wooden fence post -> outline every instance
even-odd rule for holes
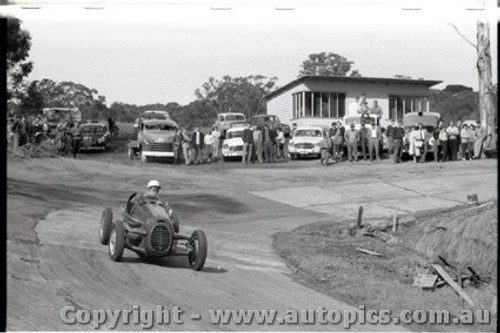
[[[358,211],[357,228],[360,229],[361,229],[362,225],[362,218],[363,210],[363,206],[360,206]]]

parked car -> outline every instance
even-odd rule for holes
[[[278,117],[274,115],[255,115],[257,116],[252,116],[249,120],[250,125],[255,125],[262,129],[264,125],[268,125],[270,129],[273,126],[277,126],[277,128],[281,128],[283,131],[285,135],[290,134],[291,129],[289,125],[282,123]]]
[[[43,108],[42,113],[43,111],[43,116],[47,119],[47,123],[50,128],[55,128],[60,121],[65,121],[69,124],[74,124],[80,122],[82,119],[82,115],[78,108],[53,107]]]
[[[426,130],[427,134],[426,135],[424,149],[425,153],[431,153],[433,150],[433,146],[434,140],[430,140],[433,136],[432,134],[436,128],[438,124],[441,119],[441,115],[436,112],[413,112],[405,115],[403,119],[403,126],[405,131],[405,135],[403,141],[403,153],[406,154],[409,152],[409,134],[412,128],[417,125],[421,123]]]
[[[226,131],[226,135],[224,141],[223,139],[222,153],[224,160],[228,160],[237,157],[242,158],[243,154],[243,145],[244,145],[242,137],[243,137],[243,132],[246,124],[242,123],[240,127],[236,124],[232,124],[234,125]]]
[[[147,162],[149,157],[167,157],[173,160],[174,154],[174,149],[173,142],[175,138],[176,131],[179,128],[176,122],[172,120],[160,119],[143,119],[140,124],[137,137],[137,140],[130,141],[128,145],[128,155],[130,159],[139,154],[143,162]]]
[[[231,123],[236,122],[242,122],[246,121],[246,116],[242,113],[237,113],[231,112],[229,113],[219,113],[215,122],[212,126],[217,126],[217,127],[223,139],[226,135],[226,131],[231,127]]]
[[[84,123],[80,125],[81,133],[82,138],[80,146],[80,150],[84,151],[93,150],[104,150],[110,147],[111,141],[111,136],[107,124],[95,122],[89,123]]]
[[[323,133],[327,131],[327,129],[323,127],[319,126],[301,126],[296,129],[294,136],[289,142],[289,152],[292,159],[304,156],[311,156],[320,157],[321,152],[320,147],[321,142],[323,139]]]
[[[118,262],[122,259],[125,248],[135,252],[140,257],[186,256],[191,267],[198,271],[203,268],[207,254],[207,242],[205,234],[202,230],[194,230],[190,237],[179,233],[179,222],[178,217],[169,205],[159,200],[146,197],[139,193],[133,193],[128,199],[126,207],[122,207],[122,219],[113,219],[113,213],[110,207],[103,211],[100,223],[100,244],[107,245],[111,260]]]

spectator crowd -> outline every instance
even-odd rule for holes
[[[480,159],[483,155],[489,158],[496,157],[496,133],[487,135],[486,130],[478,120],[475,124],[465,124],[450,122],[448,126],[444,126],[444,122],[440,120],[437,127],[430,132],[420,123],[409,130],[404,128],[401,120],[393,121],[384,129],[376,124],[368,126],[362,123],[357,130],[353,124],[346,129],[341,121],[332,123],[328,130],[323,131],[323,137],[320,144],[321,164],[328,165],[344,161],[356,162],[361,160],[368,161],[380,161],[386,158],[390,158],[396,163],[401,163],[404,151],[412,157],[414,163],[424,163],[428,155],[432,155],[432,159],[435,163],[459,160],[469,160]],[[290,132],[286,132],[278,125],[246,126],[242,134],[243,147],[241,162],[245,164],[273,163],[288,160],[292,157],[288,151],[288,144],[297,129],[297,125],[293,124]],[[208,163],[216,161],[222,157],[222,145],[224,138],[216,126],[204,133],[197,127],[190,135],[186,129],[179,130],[174,141],[175,163],[180,164],[182,160],[189,165]]]
[[[441,120],[436,128],[429,132],[421,123],[408,130],[403,129],[402,121],[393,121],[384,130],[376,124],[367,127],[363,122],[357,130],[353,124],[346,129],[341,121],[332,123],[329,129],[324,131],[320,145],[321,155],[320,163],[324,165],[346,161],[354,162],[362,159],[366,161],[380,161],[385,158],[392,158],[395,163],[401,163],[404,150],[412,157],[415,164],[425,162],[428,154],[432,156],[434,162],[480,159],[483,155],[489,158],[497,156],[497,129],[490,135],[478,120],[475,124],[450,121],[447,127]],[[7,133],[8,144],[15,149],[27,143],[38,144],[44,141],[48,142],[60,156],[77,156],[82,138],[80,123],[72,123],[62,120],[54,128],[49,125],[46,118],[41,116],[12,116],[8,118]],[[274,163],[278,161],[286,161],[292,157],[288,151],[288,145],[298,126],[294,123],[290,131],[286,131],[278,124],[263,125],[265,126],[246,125],[242,135],[243,147],[241,162],[245,164],[254,163]],[[219,160],[222,154],[223,133],[215,126],[205,133],[198,126],[191,132],[184,128],[177,130],[173,144],[174,152],[174,164],[198,165]],[[112,119],[107,119],[113,136],[118,133],[118,128]],[[373,109],[379,109],[378,105],[374,103]]]
[[[38,145],[44,143],[59,156],[68,156],[72,155],[75,159],[80,152],[80,147],[82,139],[82,132],[80,122],[69,122],[65,120],[61,120],[54,126],[50,126],[47,118],[40,115],[36,116],[24,116],[12,115],[8,118],[7,125],[7,145],[15,150],[27,144]],[[113,119],[108,118],[108,126],[112,129],[110,133],[113,136],[118,135],[118,127]]]

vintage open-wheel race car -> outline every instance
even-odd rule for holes
[[[123,220],[113,218],[112,208],[104,208],[100,223],[100,241],[102,245],[108,245],[110,258],[117,262],[121,260],[125,248],[135,252],[141,257],[187,256],[190,266],[196,270],[202,270],[207,254],[207,242],[205,234],[202,230],[194,230],[190,236],[180,235],[179,230],[179,222],[178,218],[169,205],[155,198],[146,197],[136,192],[129,197],[126,207],[122,207],[122,214]]]

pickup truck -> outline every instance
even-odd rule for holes
[[[143,162],[147,162],[149,158],[157,157],[160,158],[170,158],[173,162],[174,154],[174,147],[173,143],[175,139],[176,132],[179,128],[176,122],[170,119],[142,119],[138,131],[137,140],[130,141],[128,145],[128,155],[131,160],[135,156],[140,156]]]

